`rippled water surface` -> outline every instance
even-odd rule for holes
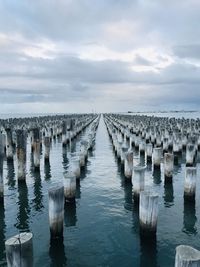
[[[132,185],[125,181],[112,148],[112,144],[107,132],[103,119],[101,119],[97,132],[94,150],[89,154],[87,167],[82,174],[80,183],[77,187],[77,197],[75,205],[65,205],[64,240],[50,242],[48,218],[48,188],[54,183],[62,182],[63,174],[69,167],[70,156],[69,147],[67,152],[62,150],[61,139],[55,139],[52,144],[50,164],[44,166],[43,159],[40,173],[35,173],[31,165],[31,155],[30,146],[28,146],[27,181],[26,185],[18,185],[15,173],[16,169],[16,164],[4,162],[5,201],[4,208],[0,207],[0,266],[6,266],[4,241],[8,238],[21,231],[31,231],[33,234],[35,266],[92,266],[113,266],[167,267],[174,266],[175,247],[180,244],[192,245],[200,250],[200,238],[199,234],[200,228],[199,220],[200,216],[199,200],[200,194],[198,178],[197,189],[196,205],[184,205],[183,196],[184,170],[184,155],[179,160],[179,164],[174,167],[173,185],[164,185],[163,169],[161,165],[161,172],[152,172],[151,165],[148,165],[145,176],[146,182],[146,187],[152,187],[160,194],[157,238],[149,240],[142,240],[139,235],[138,208],[132,201]],[[73,145],[72,151],[78,150],[80,139],[84,137],[84,132]],[[198,163],[198,177],[200,173]]]

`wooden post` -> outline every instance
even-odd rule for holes
[[[121,163],[123,166],[125,159],[125,154],[128,150],[128,148],[125,143],[126,142],[124,142],[121,147]]]
[[[5,242],[6,252],[7,266],[10,267],[32,267],[33,265],[33,250],[32,237],[33,237],[32,233],[23,232],[13,237],[12,237]]]
[[[196,167],[186,167],[185,177],[184,192],[184,196],[185,200],[187,200],[191,201],[195,200],[196,186],[197,169]]]
[[[165,182],[172,182],[173,171],[174,165],[174,158],[173,154],[167,153],[165,153],[164,156],[164,168]]]
[[[71,169],[73,174],[75,175],[76,179],[79,179],[81,175],[80,163],[79,159],[74,159],[73,158],[72,165]]]
[[[142,139],[139,144],[139,149],[140,155],[144,155],[145,153],[146,148],[146,144],[144,140]]]
[[[179,245],[181,246],[176,247],[175,267],[200,267],[200,251],[193,248],[193,247],[183,245]]]
[[[66,173],[64,176],[64,181],[63,179],[64,185],[64,191],[65,199],[70,202],[74,202],[75,201],[76,187],[76,177],[71,171],[70,173]]]
[[[17,130],[17,156],[18,170],[18,174],[17,174],[19,182],[20,181],[25,181],[26,177],[26,143],[27,139],[26,132],[23,130]]]
[[[144,191],[140,193],[139,213],[140,227],[140,231],[142,235],[144,235],[155,234],[156,232],[157,227],[158,209],[158,196],[157,194],[146,191]]]
[[[81,141],[80,150],[80,167],[84,167],[86,163],[86,161],[88,150],[88,142],[86,140],[82,140],[84,141]]]
[[[162,155],[162,148],[160,147],[155,147],[153,150],[153,160],[154,168],[160,168],[161,161]]]
[[[13,160],[13,144],[12,133],[11,128],[6,128],[6,152],[7,160]]]
[[[50,188],[48,192],[49,196],[49,219],[51,238],[63,237],[63,233],[64,213],[64,187],[62,186],[55,186],[57,187]]]
[[[129,151],[125,153],[125,169],[124,171],[125,177],[131,180],[132,176],[133,166],[133,151]]]
[[[152,161],[153,146],[151,143],[147,143],[149,144],[146,144],[146,154],[147,162],[151,163]]]
[[[188,144],[186,147],[186,166],[194,166],[195,150],[195,148],[193,144]]]
[[[48,162],[49,160],[50,150],[51,140],[49,136],[45,136],[44,139],[45,153],[44,158],[45,162]]]
[[[144,190],[144,178],[146,166],[137,166],[133,168],[134,173],[132,181],[133,185],[133,195],[134,199],[136,202],[139,201],[140,192]]]
[[[40,169],[40,133],[39,128],[34,128],[33,131],[33,161],[35,169],[38,170]]]

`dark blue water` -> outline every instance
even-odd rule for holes
[[[53,141],[51,152],[50,165],[44,166],[43,160],[40,173],[35,173],[31,165],[31,157],[30,146],[28,147],[27,180],[26,185],[18,185],[15,174],[16,163],[8,165],[5,160],[4,164],[5,200],[4,208],[0,208],[0,266],[6,266],[5,259],[4,243],[6,239],[21,231],[31,231],[34,236],[34,252],[35,266],[114,266],[167,267],[174,266],[175,247],[180,244],[186,244],[200,249],[200,238],[199,234],[200,228],[199,220],[200,216],[199,201],[200,196],[199,179],[197,185],[197,192],[196,205],[184,205],[183,196],[184,172],[184,157],[179,159],[179,164],[175,166],[173,184],[165,186],[162,165],[161,172],[153,172],[149,164],[145,176],[145,187],[152,187],[160,194],[157,238],[149,240],[141,240],[139,233],[138,216],[138,207],[132,203],[132,186],[125,181],[113,151],[112,144],[102,119],[97,132],[94,151],[90,153],[86,169],[82,174],[80,184],[77,188],[77,197],[75,205],[65,207],[64,237],[63,241],[50,242],[48,218],[48,188],[54,183],[62,182],[64,170],[68,169],[70,158],[69,152],[63,154],[61,140]],[[74,151],[78,150],[79,146],[78,142],[72,146]],[[83,133],[79,140],[84,137]],[[198,164],[198,174],[200,169]]]

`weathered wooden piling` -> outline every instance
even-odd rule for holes
[[[144,155],[145,154],[146,146],[146,142],[143,140],[141,140],[139,144],[139,151],[141,155]]]
[[[164,156],[164,168],[165,182],[172,182],[173,171],[174,165],[174,158],[173,154],[167,153],[165,153]]]
[[[44,139],[44,144],[45,148],[44,157],[45,162],[49,161],[50,156],[50,152],[51,140],[49,136],[45,136]]]
[[[125,177],[131,180],[133,169],[133,151],[127,151],[125,154],[125,164],[124,171]]]
[[[168,152],[169,146],[168,138],[164,137],[166,138],[163,138],[163,150],[164,152]]]
[[[64,214],[64,187],[62,186],[55,186],[57,187],[50,188],[48,192],[49,196],[49,220],[50,228],[51,238],[56,238],[61,237],[63,236],[63,232]]]
[[[33,131],[33,160],[34,168],[37,170],[41,169],[40,168],[40,148],[41,150],[40,143],[40,133],[39,128],[34,128]]]
[[[195,249],[192,247],[184,245],[179,245],[181,246],[176,247],[175,265],[175,267],[200,267],[200,251]]]
[[[121,154],[120,152],[121,160],[121,164],[124,165],[125,159],[125,155],[128,150],[128,145],[127,147],[126,142],[123,142],[121,148]]]
[[[147,162],[151,163],[152,161],[153,147],[154,146],[150,143],[149,143],[147,144],[146,145],[146,156]]]
[[[188,144],[186,147],[186,166],[194,166],[195,154],[195,146],[192,144]]]
[[[155,193],[153,193],[148,191],[144,191],[140,193],[139,211],[140,229],[140,233],[143,235],[148,235],[155,234],[156,232],[157,227],[158,209],[158,195]]]
[[[75,201],[76,189],[76,177],[71,171],[68,173],[64,174],[63,185],[64,183],[64,194],[66,201],[73,202]]]
[[[134,199],[136,202],[139,201],[140,192],[144,190],[144,185],[145,181],[144,179],[146,166],[137,166],[133,168],[133,172],[134,172],[132,180],[133,188],[133,195]]]
[[[161,161],[162,157],[162,148],[160,147],[155,147],[153,150],[153,162],[154,168],[160,168]]]
[[[66,121],[63,121],[62,124],[62,145],[65,146],[67,145],[67,135],[66,137],[67,133],[67,125]]]
[[[74,175],[75,175],[76,179],[79,179],[81,175],[80,161],[77,157],[77,159],[73,159],[71,163],[71,170]]]
[[[195,200],[196,186],[197,172],[197,168],[195,167],[186,167],[185,174],[184,192],[184,199],[187,200],[191,201]]]
[[[7,128],[5,129],[6,131],[6,155],[8,161],[13,160],[13,145],[12,132],[11,128]]]
[[[17,174],[19,182],[20,181],[25,181],[26,177],[26,151],[27,135],[25,131],[23,130],[17,130],[16,134],[17,136],[17,160],[18,170]]]
[[[32,237],[33,237],[32,233],[26,232],[24,232],[12,237],[5,242],[6,252],[7,266],[10,267],[32,267],[33,265],[33,248]]]
[[[82,168],[86,165],[86,161],[88,152],[88,142],[86,140],[82,140],[80,146],[80,167],[82,167]]]

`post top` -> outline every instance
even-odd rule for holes
[[[6,239],[5,245],[19,245],[25,243],[30,240],[32,239],[33,235],[32,233],[28,232],[24,232],[19,234],[18,234],[12,237],[7,240]]]
[[[179,245],[181,246],[176,247],[176,252],[182,260],[189,261],[199,261],[200,263],[200,251],[199,251],[194,248],[190,246],[183,245]]]

